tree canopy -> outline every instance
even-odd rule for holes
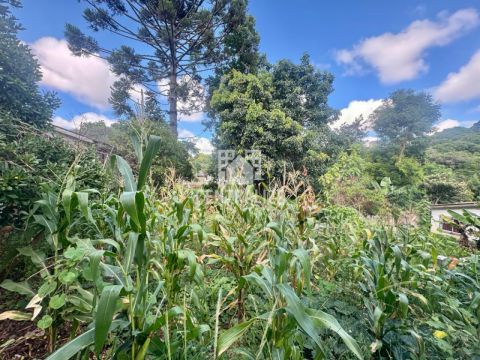
[[[133,111],[129,103],[133,91],[145,90],[147,107],[158,116],[163,96],[168,98],[168,112],[170,129],[176,138],[178,114],[187,114],[202,110],[203,104],[203,88],[200,84],[201,73],[227,61],[233,54],[228,53],[225,41],[236,42],[230,36],[236,29],[249,21],[246,15],[246,0],[185,0],[181,1],[169,0],[115,0],[103,1],[83,0],[87,6],[84,13],[84,17],[94,32],[104,30],[124,38],[127,44],[115,49],[103,47],[91,36],[86,35],[73,25],[67,24],[65,34],[71,50],[77,55],[92,55],[105,57],[111,65],[113,72],[119,77],[113,87],[111,101],[116,112],[121,115],[132,115]]]
[[[432,126],[440,119],[440,105],[434,102],[431,96],[424,92],[416,92],[410,89],[402,89],[394,92],[386,99],[384,100],[382,105],[372,113],[370,120],[373,124],[373,128],[382,139],[399,147],[399,155],[402,157],[406,147],[416,140],[423,137],[432,131]]]
[[[9,1],[1,0],[0,5],[0,109],[2,113],[2,117],[10,116],[30,124],[40,127],[44,126],[50,122],[54,110],[59,106],[59,102],[55,94],[48,92],[42,93],[39,88],[38,83],[42,77],[38,63],[31,53],[29,46],[25,44],[18,39],[18,34],[22,27],[17,20],[12,14],[10,5],[15,6],[20,6],[19,1]]]

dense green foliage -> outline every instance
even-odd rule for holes
[[[62,188],[65,175],[70,171],[75,171],[78,183],[83,187],[88,188],[92,187],[102,190],[108,186],[107,176],[93,149],[89,149],[79,146],[73,147],[62,139],[48,133],[42,132],[27,124],[14,120],[3,118],[0,124],[0,220],[1,238],[0,247],[1,258],[0,275],[5,276],[4,272],[9,271],[18,259],[14,258],[17,248],[31,243],[38,230],[33,227],[27,232],[23,231],[31,218],[31,211],[36,201],[40,199],[41,193],[48,189],[52,191],[58,191]]]
[[[150,136],[141,141],[138,176],[117,156],[116,165],[123,178],[124,191],[119,194],[107,193],[92,197],[96,190],[79,188],[72,173],[67,176],[66,186],[58,193],[46,192],[35,213],[35,222],[42,227],[49,248],[46,253],[35,252],[29,246],[19,249],[20,254],[30,258],[37,267],[38,284],[6,280],[0,286],[31,298],[26,310],[6,311],[0,318],[22,321],[33,320],[48,333],[51,354],[48,359],[67,359],[79,353],[142,359],[230,358],[287,359],[322,358],[448,358],[469,359],[479,355],[478,334],[480,319],[480,263],[477,255],[471,255],[442,263],[437,261],[437,254],[464,255],[464,251],[445,239],[439,239],[420,228],[376,227],[350,207],[321,207],[310,190],[297,192],[302,186],[291,177],[288,186],[274,189],[265,197],[258,196],[249,188],[227,187],[215,195],[170,183],[155,194],[143,180],[159,147],[159,137]],[[71,323],[71,341],[55,351],[58,330],[66,321]]]
[[[58,100],[54,94],[49,92],[42,94],[39,89],[38,84],[42,76],[38,62],[31,53],[29,46],[21,42],[18,38],[18,33],[22,28],[15,17],[11,13],[10,8],[8,4],[12,2],[1,0],[0,5],[0,116],[3,119],[10,117],[16,118],[24,122],[38,126],[44,126],[51,121],[52,114],[59,104]]]
[[[413,142],[417,142],[427,135],[431,130],[433,126],[440,118],[440,105],[435,103],[430,95],[422,92],[416,93],[412,90],[397,90],[384,100],[382,105],[374,111],[369,120],[373,123],[373,128],[382,139],[391,143],[399,148],[399,157],[403,156],[406,148]]]
[[[335,118],[336,113],[328,104],[328,96],[333,90],[333,76],[329,73],[318,70],[311,63],[309,57],[305,54],[298,65],[286,60],[271,66],[269,70],[259,70],[257,74],[245,74],[234,69],[223,77],[218,88],[214,91],[209,105],[212,118],[208,125],[215,129],[215,143],[218,148],[242,151],[249,149],[261,150],[265,158],[265,176],[280,181],[288,171],[295,170],[302,171],[318,191],[318,178],[335,159],[339,152],[349,146],[356,140],[355,136],[342,136],[330,129],[327,124]]]
[[[79,133],[106,144],[112,146],[115,152],[125,158],[134,169],[138,169],[139,165],[137,161],[135,146],[131,139],[139,135],[144,137],[147,133],[161,137],[160,150],[153,163],[152,175],[157,185],[162,184],[169,169],[174,169],[177,175],[184,179],[191,179],[193,175],[189,152],[190,148],[190,144],[176,140],[165,123],[156,121],[134,119],[130,121],[122,121],[114,124],[108,128],[103,122],[87,123],[82,123],[79,130]]]

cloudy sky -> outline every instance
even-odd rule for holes
[[[442,104],[442,120],[437,127],[441,129],[457,126],[469,126],[480,118],[480,2],[476,0],[387,1],[383,0],[356,1],[352,0],[321,1],[301,0],[250,0],[250,12],[255,16],[261,39],[261,48],[272,62],[284,58],[296,61],[307,51],[318,68],[330,71],[335,75],[335,90],[331,97],[331,106],[342,110],[339,123],[348,123],[360,115],[368,116],[388,94],[399,88],[411,88],[430,92],[436,100]],[[23,0],[24,7],[15,13],[26,29],[20,35],[22,40],[30,44],[42,67],[44,88],[57,91],[62,101],[62,107],[57,111],[54,122],[64,127],[72,128],[81,121],[103,120],[108,124],[117,121],[108,103],[110,88],[115,79],[105,60],[94,58],[78,58],[70,54],[63,36],[64,25],[67,21],[85,29],[85,23],[82,18],[82,5],[75,0]],[[202,113],[181,117],[179,133],[181,137],[197,136],[198,147],[203,151],[212,151],[209,142],[210,134],[201,126]],[[96,35],[100,43],[116,46],[122,42],[107,33]]]

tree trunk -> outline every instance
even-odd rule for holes
[[[177,123],[178,119],[177,104],[177,80],[176,67],[173,67],[172,70],[169,81],[169,94],[168,98],[169,104],[169,126],[176,140],[178,137]]]
[[[403,140],[400,144],[399,160],[401,160],[403,157],[406,146],[406,142],[404,141]]]

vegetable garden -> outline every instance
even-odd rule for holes
[[[438,237],[421,228],[391,227],[373,224],[350,208],[322,205],[311,190],[291,175],[287,184],[270,188],[265,196],[257,195],[253,188],[227,186],[214,193],[199,189],[192,191],[171,177],[162,188],[154,188],[148,180],[149,169],[159,145],[159,137],[147,136],[137,141],[136,152],[140,166],[137,177],[123,158],[116,156],[111,164],[118,174],[119,190],[105,191],[77,188],[73,166],[58,193],[46,192],[37,203],[32,222],[43,227],[44,241],[50,246],[42,252],[26,246],[17,250],[34,264],[35,270],[21,281],[5,280],[0,286],[25,298],[26,306],[1,312],[1,320],[32,321],[47,335],[49,359],[87,358],[146,359],[205,359],[240,358],[251,359],[394,358],[405,359],[449,358],[472,358],[479,355],[480,287],[478,255],[467,253],[450,240]],[[436,261],[439,254],[462,256],[461,260]],[[60,329],[68,329],[68,340],[58,343]]]

